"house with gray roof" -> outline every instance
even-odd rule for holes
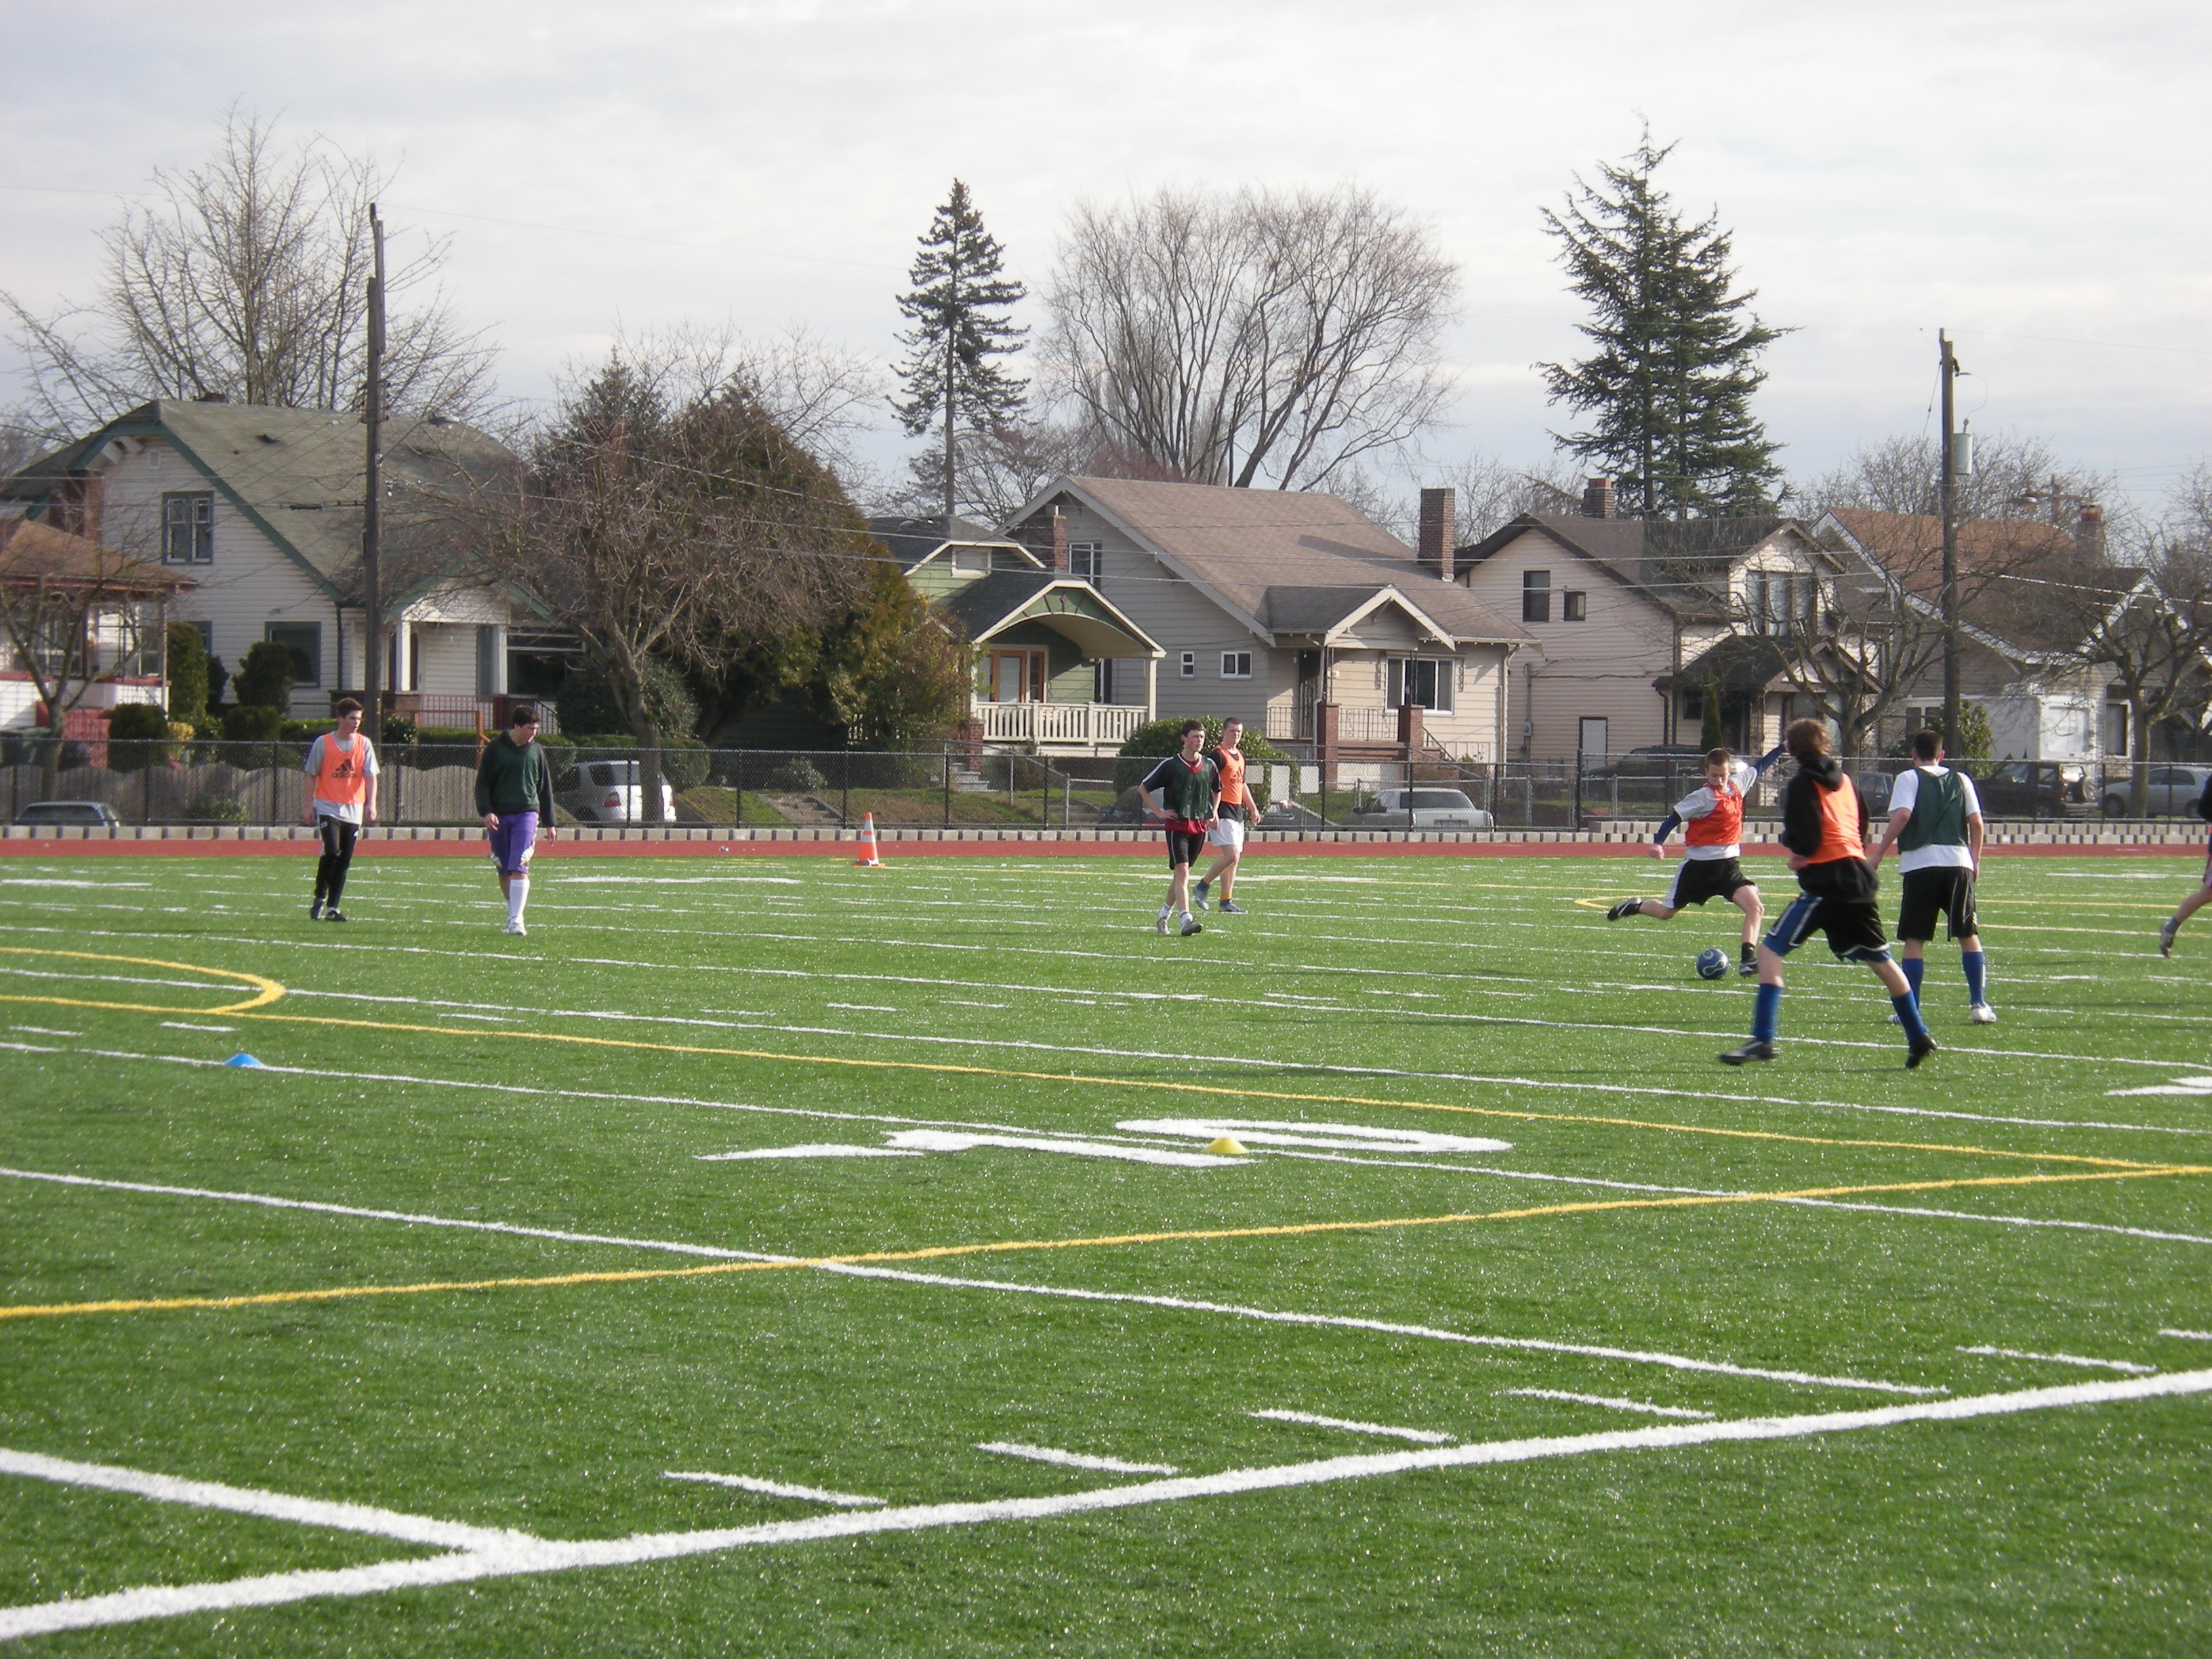
[[[252,644],[268,639],[287,646],[295,662],[295,714],[326,714],[333,694],[362,686],[364,640],[360,554],[366,471],[365,431],[357,414],[162,398],[137,407],[34,464],[0,489],[0,511],[46,521],[188,574],[195,583],[175,604],[173,615],[200,628],[210,649],[234,670]],[[424,532],[436,500],[512,463],[507,447],[475,428],[435,416],[393,418],[385,424],[386,669],[396,709],[428,723],[468,725],[480,713],[491,721],[511,685],[510,661],[531,665],[563,642],[539,637],[505,598],[465,580]]]
[[[1518,720],[1512,751],[1521,758],[1597,761],[1650,745],[1698,743],[1707,698],[1718,698],[1725,741],[1742,752],[1761,753],[1797,714],[1815,712],[1793,687],[1779,642],[1836,629],[1844,559],[1799,520],[1778,516],[1647,521],[1616,516],[1610,480],[1591,480],[1582,514],[1523,514],[1452,556],[1453,579],[1492,607],[1517,616],[1534,644],[1516,662]]]
[[[1237,714],[1271,740],[1323,762],[1404,754],[1406,744],[1481,762],[1500,758],[1508,727],[1507,659],[1534,641],[1477,594],[1449,580],[1449,491],[1425,491],[1422,547],[1417,550],[1333,495],[1069,476],[1046,486],[1015,515],[1006,538],[1086,579],[1109,605],[1161,647],[1159,653],[1111,658],[1097,665],[1093,695],[1098,702],[1164,715]]]

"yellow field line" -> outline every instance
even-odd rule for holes
[[[96,1007],[130,1012],[238,1013],[273,1003],[285,994],[285,988],[277,981],[249,973],[149,958],[43,948],[0,946],[0,953],[143,966],[242,981],[257,988],[257,995],[243,1002],[212,1008],[179,1008],[85,1001],[33,996],[0,996],[0,1001],[35,1003],[51,1006]]]
[[[1622,1211],[1699,1207],[1978,1188],[1996,1188],[2212,1174],[2212,1166],[2175,1165],[2113,1172],[1960,1178],[1735,1194],[1693,1194],[1643,1199],[1588,1200],[1486,1212],[1154,1232],[1047,1240],[1001,1241],[763,1261],[721,1262],[699,1267],[574,1273],[556,1275],[322,1288],[233,1296],[109,1300],[72,1304],[0,1305],[0,1320],[82,1315],[238,1308],[380,1297],[690,1279],[741,1273],[932,1261],[960,1256],[1171,1243],[1264,1238],[1513,1220]]]
[[[576,1046],[874,1070],[897,1070],[1313,1104],[1346,1104],[1449,1113],[1510,1120],[1630,1127],[1673,1133],[1842,1148],[1910,1151],[2082,1165],[2100,1169],[2164,1172],[2168,1167],[2132,1160],[1949,1144],[1826,1137],[1632,1119],[1328,1093],[1302,1092],[993,1067],[954,1063],[855,1058],[650,1042],[547,1031],[468,1028],[252,1011],[285,994],[281,983],[235,971],[84,952],[15,951],[19,952],[162,967],[246,979],[264,988],[248,1002],[216,1009],[181,1008],[64,998],[0,995],[0,1001],[140,1012],[226,1013],[252,1020],[365,1030],[435,1035],[485,1040],[500,1038]]]

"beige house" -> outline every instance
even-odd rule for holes
[[[1098,703],[1174,715],[1236,714],[1279,744],[1321,761],[1404,752],[1405,743],[1480,762],[1500,758],[1508,742],[1507,659],[1531,639],[1473,592],[1449,580],[1449,491],[1425,492],[1425,550],[1417,551],[1334,495],[1071,476],[1046,487],[1015,516],[1007,537],[1090,585],[1160,652],[1105,659],[1095,666],[1092,696]]]
[[[350,413],[161,398],[137,408],[29,467],[5,487],[4,508],[88,536],[192,579],[171,614],[201,629],[210,650],[234,672],[252,644],[268,639],[287,646],[295,661],[294,715],[327,714],[332,694],[362,686],[364,641],[359,566],[367,452],[361,417]],[[393,419],[386,424],[386,677],[396,708],[432,724],[467,725],[477,713],[493,716],[509,688],[510,653],[544,646],[503,598],[442,577],[437,562],[409,550],[410,507],[512,459],[503,447],[473,428],[434,417]]]
[[[1525,759],[1595,761],[1653,745],[1698,744],[1707,698],[1718,697],[1727,741],[1746,753],[1773,745],[1800,702],[1782,667],[1779,642],[1785,635],[1834,630],[1844,561],[1797,520],[1783,517],[1644,521],[1615,517],[1610,481],[1593,481],[1583,515],[1525,514],[1454,556],[1452,576],[1493,610],[1516,616],[1535,646],[1515,661],[1513,756]]]

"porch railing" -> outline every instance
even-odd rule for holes
[[[973,708],[984,742],[996,744],[1033,742],[1040,744],[1119,744],[1146,721],[1146,711],[1140,707],[1117,703],[976,702]]]

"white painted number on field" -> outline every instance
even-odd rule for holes
[[[1167,1118],[1124,1121],[1115,1126],[1123,1132],[1209,1140],[1227,1135],[1250,1146],[1419,1154],[1496,1152],[1511,1150],[1511,1142],[1403,1128],[1377,1128],[1355,1125],[1278,1121]]]

